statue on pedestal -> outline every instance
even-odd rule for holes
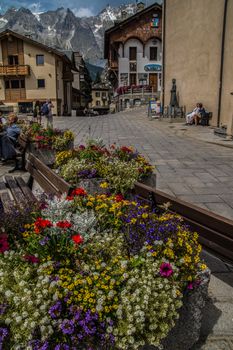
[[[169,91],[171,92],[170,107],[177,107],[179,106],[177,98],[176,89],[176,79],[172,79],[172,89]]]

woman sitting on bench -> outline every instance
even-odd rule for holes
[[[3,162],[10,159],[14,159],[17,153],[15,147],[19,136],[21,131],[19,127],[16,123],[18,119],[16,115],[12,113],[11,113],[8,118],[8,125],[4,131],[0,133],[0,157]]]
[[[204,108],[203,107],[202,103],[197,103],[196,107],[192,112],[187,114],[186,117],[186,124],[191,125],[194,123],[196,124],[194,125],[198,125],[199,121],[201,118],[201,114],[205,112]]]

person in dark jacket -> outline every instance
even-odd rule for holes
[[[5,160],[13,159],[16,155],[16,151],[15,147],[19,136],[21,131],[18,125],[16,124],[18,119],[16,115],[12,113],[11,113],[8,118],[8,125],[4,131],[0,133],[0,157],[2,161],[7,161]]]

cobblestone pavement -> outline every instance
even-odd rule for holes
[[[174,132],[172,125],[154,120],[150,121],[146,116],[145,110],[141,109],[111,115],[94,117],[77,117],[55,118],[55,125],[58,127],[66,127],[72,129],[76,135],[76,143],[84,142],[88,137],[95,138],[101,138],[108,144],[115,142],[120,144],[133,145],[141,152],[149,158],[152,163],[156,165],[158,177],[157,187],[161,190],[229,218],[233,218],[233,151],[229,148],[204,142],[185,135]]]

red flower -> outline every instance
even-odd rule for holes
[[[71,201],[75,198],[72,196],[68,196],[67,195],[66,200]]]
[[[8,241],[8,235],[6,234],[0,234],[0,253],[4,253],[4,252],[9,250],[10,247]]]
[[[82,188],[77,188],[71,192],[71,196],[86,196],[87,194],[87,192]]]
[[[122,151],[126,153],[132,153],[133,152],[132,149],[129,148],[125,146],[123,146],[119,149]]]
[[[56,223],[56,226],[60,228],[68,228],[72,227],[72,224],[70,222],[66,221],[60,221]]]
[[[40,262],[39,258],[36,257],[32,255],[25,255],[24,258],[25,261],[35,264]]]
[[[76,235],[72,236],[72,239],[75,244],[79,244],[83,243],[83,237],[80,235]]]
[[[34,224],[35,228],[35,232],[38,233],[40,233],[41,230],[47,228],[47,227],[51,227],[54,225],[50,222],[52,221],[46,220],[45,220],[39,217]]]
[[[115,201],[120,202],[124,199],[123,195],[121,194],[117,194],[115,197]]]

